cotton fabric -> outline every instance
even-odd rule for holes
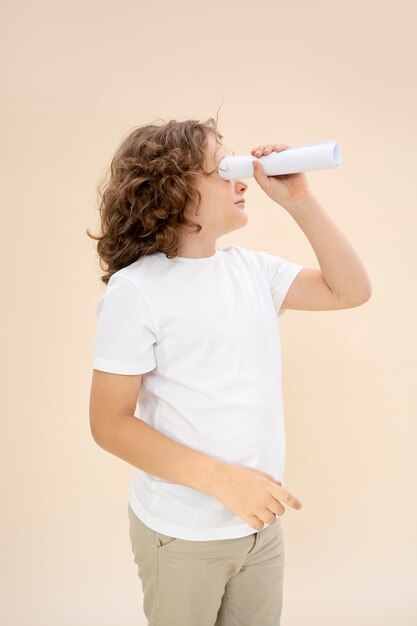
[[[256,468],[269,473],[284,484],[285,434],[281,382],[281,350],[279,320],[285,310],[281,306],[288,290],[303,266],[269,253],[232,245],[223,249],[217,248],[213,256],[197,258],[176,257],[170,260],[162,251],[144,256],[113,274],[96,307],[97,319],[93,369],[125,375],[143,374],[138,401],[139,418],[174,440],[223,462]],[[207,493],[151,475],[137,468],[128,489],[129,503],[136,516],[153,531],[184,540],[205,541],[238,538],[253,534],[253,528]]]

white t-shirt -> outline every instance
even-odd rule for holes
[[[267,253],[232,245],[204,258],[167,257],[163,251],[144,256],[112,275],[96,307],[97,324],[93,363],[94,369],[121,374],[143,374],[138,403],[140,418],[175,441],[225,462],[256,468],[269,473],[284,484],[285,437],[281,385],[281,351],[278,318],[285,310],[280,308],[289,287],[303,266]],[[128,499],[135,514],[150,528],[160,533],[186,540],[213,540],[243,537],[254,532],[253,528],[213,497],[200,490],[159,478],[137,469],[129,486]]]

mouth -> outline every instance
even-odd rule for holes
[[[242,209],[245,205],[245,200],[242,200],[240,201],[234,204],[237,204],[235,205],[242,207]]]

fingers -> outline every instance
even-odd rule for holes
[[[302,508],[302,504],[300,501],[290,494],[288,494],[288,496],[286,500],[287,504],[296,509],[300,509]]]
[[[251,154],[256,157],[259,157],[264,156],[269,154],[273,151],[279,152],[289,147],[291,147],[285,144],[269,144],[265,146],[259,146],[251,150]]]
[[[279,493],[276,497],[277,500],[286,504],[287,504],[293,508],[297,509],[301,509],[302,507],[302,503],[290,493],[283,488],[281,486]]]

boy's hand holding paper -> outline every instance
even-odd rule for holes
[[[282,206],[295,202],[312,194],[306,175],[302,172],[298,173],[268,176],[264,172],[261,163],[254,158],[253,167],[254,177],[265,193],[273,200]],[[258,158],[271,154],[273,151],[280,152],[291,146],[282,145],[273,145],[259,146],[251,151],[252,155]]]

